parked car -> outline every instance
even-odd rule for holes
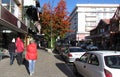
[[[62,54],[62,53],[66,51],[69,47],[71,45],[67,44],[62,44],[59,51],[61,52],[59,52],[61,56]]]
[[[89,45],[85,48],[88,50],[98,50],[98,47],[93,45]]]
[[[84,54],[78,59],[75,60],[77,61],[74,61],[75,69],[76,67],[77,72],[83,76],[84,77],[120,77],[119,72],[120,74],[120,51],[89,51]]]
[[[60,51],[61,43],[62,42],[58,41],[55,43],[55,46],[54,51],[58,53],[59,55]]]
[[[87,44],[84,43],[80,45],[81,48],[86,49],[87,45]]]
[[[54,51],[61,55],[62,52],[67,49],[70,45],[71,44],[66,43],[62,43],[59,41],[55,43],[55,46]]]
[[[78,58],[85,53],[85,50],[80,47],[70,47],[62,53],[62,55],[66,62],[73,62],[77,59],[75,58]]]

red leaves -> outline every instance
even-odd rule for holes
[[[57,6],[53,9],[49,3],[48,4],[44,4],[43,8],[43,12],[40,16],[40,18],[42,22],[42,30],[47,30],[45,31],[41,31],[43,32],[49,32],[51,29],[54,36],[53,37],[61,36],[62,38],[65,34],[65,33],[70,31],[69,26],[70,28],[70,25],[68,13],[66,9],[66,2],[64,0],[60,0],[60,1]],[[46,34],[48,33],[44,33]]]

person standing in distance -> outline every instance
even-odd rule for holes
[[[26,59],[29,63],[28,69],[30,74],[31,77],[34,72],[35,67],[35,63],[37,59],[38,55],[37,54],[37,46],[34,40],[31,40],[29,45],[27,47],[26,55]]]
[[[12,65],[14,61],[15,49],[16,51],[15,39],[13,37],[12,42],[11,41],[8,45],[8,49],[10,56],[10,65]]]
[[[21,37],[17,37],[16,42],[16,49],[17,57],[16,58],[19,65],[21,65],[23,60],[22,57],[22,55],[24,51],[24,45],[21,39],[19,38]]]

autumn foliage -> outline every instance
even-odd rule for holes
[[[53,8],[51,4],[50,6],[50,3],[44,4],[43,9],[43,11],[41,15],[40,16],[42,28],[42,32],[48,36],[49,37],[51,37],[51,30],[52,32],[52,36],[53,38],[57,38],[59,35],[62,39],[67,31],[68,33],[69,31],[69,27],[70,25],[68,13],[66,9],[66,2],[64,0],[60,0],[60,1],[57,6]]]

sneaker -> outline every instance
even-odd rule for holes
[[[30,76],[32,76],[32,73],[30,73]]]

